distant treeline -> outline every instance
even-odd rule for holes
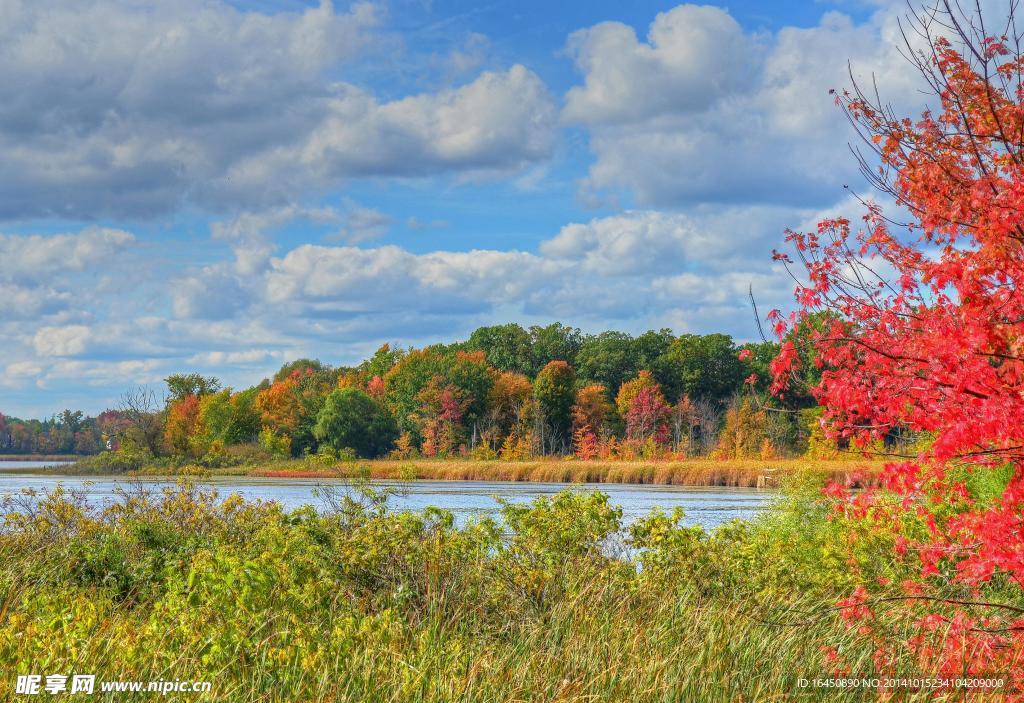
[[[45,420],[30,419],[26,420],[0,413],[0,455],[86,455],[98,453],[108,446],[108,441],[122,429],[124,424],[117,411],[107,411],[96,417],[87,417],[80,411],[65,410],[59,414]]]
[[[239,447],[266,455],[297,456],[314,453],[368,457],[457,456],[516,459],[542,455],[575,455],[580,458],[627,458],[668,454],[750,456],[804,451],[810,424],[801,421],[801,411],[815,406],[808,396],[793,396],[785,402],[792,413],[765,413],[765,403],[780,404],[766,395],[770,364],[780,346],[769,342],[737,344],[727,334],[675,335],[667,328],[634,336],[613,330],[590,336],[575,328],[556,323],[525,329],[516,323],[478,328],[466,341],[405,350],[385,344],[358,366],[333,366],[312,358],[286,363],[273,377],[245,390],[224,389],[216,378],[190,373],[169,376],[164,396],[143,388],[125,394],[119,407],[92,419],[70,411],[43,423],[7,420],[6,452],[93,453],[108,447],[137,455],[196,459],[223,457]]]

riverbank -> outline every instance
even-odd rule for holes
[[[326,462],[316,457],[229,467],[208,469],[192,465],[179,466],[155,465],[130,473],[152,477],[208,474],[213,475],[282,478],[361,478],[391,480],[492,481],[552,483],[589,483],[670,485],[674,486],[772,488],[780,486],[789,479],[811,478],[838,481],[848,485],[861,486],[871,483],[881,470],[882,462],[862,458],[837,460],[790,459],[760,460],[724,460],[696,459],[672,461],[587,461],[556,459],[510,462],[496,461],[424,459]],[[102,475],[88,465],[70,465],[42,471],[47,473]]]

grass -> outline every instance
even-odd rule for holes
[[[436,459],[329,461],[315,457],[284,460],[208,469],[188,465],[176,467],[165,464],[145,467],[131,473],[153,476],[166,476],[208,473],[223,476],[240,475],[281,478],[364,478],[396,480],[496,481],[567,483],[651,484],[689,486],[776,487],[788,479],[810,476],[820,479],[830,479],[856,486],[867,484],[881,470],[882,462],[863,459],[823,460],[801,459],[743,460],[723,460],[701,459],[645,461],[582,461],[567,459],[545,459],[525,461],[487,461],[467,459]],[[106,473],[82,462],[79,466],[59,467],[51,471],[58,473]]]
[[[733,523],[709,534],[658,512],[626,529],[619,511],[600,493],[569,493],[504,508],[500,523],[485,518],[457,528],[447,512],[391,513],[383,497],[367,489],[327,494],[327,513],[221,498],[184,483],[159,494],[129,493],[104,511],[89,507],[81,497],[61,492],[8,502],[0,542],[0,699],[10,698],[16,673],[95,673],[98,679],[211,681],[211,694],[170,696],[165,699],[266,703],[303,701],[424,703],[541,701],[588,702],[790,701],[796,699],[796,678],[829,675],[823,647],[836,648],[851,671],[871,675],[876,642],[860,637],[833,612],[792,625],[796,616],[832,603],[852,586],[851,571],[839,548],[846,537],[815,503],[791,493],[758,523]],[[849,692],[821,690],[806,699],[849,702]],[[883,568],[886,551],[869,554],[873,568]],[[97,693],[89,700],[119,700]]]
[[[866,461],[838,461],[794,459],[770,460],[723,460],[697,459],[678,461],[600,461],[546,460],[511,462],[461,460],[425,460],[348,462],[322,466],[313,461],[297,461],[247,469],[248,475],[258,476],[323,478],[356,476],[379,479],[482,481],[514,481],[537,482],[647,484],[692,486],[777,487],[784,477],[812,475],[854,483],[867,480],[881,469],[881,463]]]

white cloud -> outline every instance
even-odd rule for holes
[[[370,249],[303,245],[272,261],[266,276],[265,292],[268,305],[277,305],[298,302],[323,314],[346,315],[418,310],[435,312],[480,310],[498,301],[520,296],[547,273],[559,269],[557,265],[524,252],[485,251],[453,252],[440,251],[416,255],[393,245]]]
[[[9,364],[5,370],[5,377],[11,380],[34,377],[38,375],[42,372],[42,367],[31,361],[20,361]]]
[[[281,363],[288,360],[285,351],[264,349],[250,349],[237,351],[215,351],[196,354],[187,359],[187,363],[195,365],[208,366],[241,365],[249,366],[258,365],[265,365],[269,363]]]
[[[749,76],[749,67],[756,42],[744,34],[738,23],[722,8],[687,4],[657,15],[650,27],[646,42],[639,42],[632,27],[616,22],[607,22],[573,33],[568,39],[568,50],[585,77],[585,85],[570,89],[566,97],[565,117],[570,121],[588,124],[611,124],[651,118],[660,114],[700,111],[744,86]]]
[[[0,89],[0,218],[49,217],[147,216],[172,211],[184,202],[223,210],[236,205],[264,208],[365,175],[408,176],[515,169],[550,155],[555,125],[553,104],[538,76],[519,66],[482,76],[460,88],[384,102],[340,78],[348,61],[376,52],[378,11],[365,2],[339,13],[329,0],[301,12],[265,14],[237,9],[222,0],[185,0],[139,3],[132,0],[92,0],[74,3],[39,0],[4,4],[0,24],[0,71],[5,77]]]
[[[572,35],[568,45],[585,82],[567,92],[564,119],[588,128],[595,161],[581,187],[586,198],[602,200],[623,189],[645,205],[684,207],[702,203],[768,203],[806,207],[831,203],[842,196],[842,185],[857,180],[857,169],[845,146],[853,137],[828,91],[848,85],[848,60],[860,81],[877,79],[883,94],[903,101],[916,94],[913,71],[899,53],[895,9],[878,11],[870,21],[859,25],[837,12],[825,13],[819,25],[809,28],[786,27],[773,36],[746,35],[722,9],[684,5],[654,18],[646,41],[639,41],[628,26],[604,23]]]
[[[119,255],[134,243],[135,239],[133,235],[122,230],[98,227],[89,227],[80,232],[54,235],[0,235],[0,281],[17,281],[49,279],[52,275],[70,271],[79,271]]]
[[[33,345],[37,354],[46,357],[62,357],[75,356],[83,353],[86,349],[92,335],[89,327],[82,325],[70,325],[61,327],[42,327],[35,334],[33,338]]]
[[[422,94],[383,104],[364,92],[351,88],[330,101],[328,115],[297,153],[286,150],[251,168],[244,162],[239,168],[239,177],[264,179],[263,169],[275,169],[279,162],[296,160],[309,171],[336,178],[367,176],[421,176],[445,171],[498,172],[516,170],[550,155],[554,145],[556,110],[543,82],[525,67],[517,65],[504,72],[487,72],[463,87],[434,94]]]
[[[723,305],[722,297],[736,293],[740,278],[760,288],[773,286],[772,295],[789,287],[783,276],[770,272],[770,250],[791,210],[754,207],[685,215],[640,210],[568,225],[539,245],[537,252],[485,250],[411,252],[395,245],[363,247],[302,244],[267,260],[264,269],[241,276],[227,261],[194,272],[174,291],[191,302],[177,310],[181,322],[211,320],[223,330],[210,338],[218,344],[244,344],[243,339],[258,343],[260,335],[241,336],[236,326],[246,321],[261,321],[261,329],[273,329],[296,346],[377,334],[389,338],[415,338],[427,330],[460,328],[499,314],[602,321],[647,319],[654,323],[680,306]],[[680,288],[687,279],[672,278],[682,271],[700,271],[692,276],[716,290],[717,297]],[[732,297],[741,310],[746,307],[746,289]],[[750,273],[732,273],[745,258]],[[719,278],[729,284],[715,286]]]
[[[555,259],[578,260],[583,271],[595,274],[651,274],[679,268],[685,260],[685,253],[692,240],[700,237],[701,233],[689,216],[659,212],[636,212],[592,220],[586,224],[571,224],[563,227],[557,236],[541,244],[541,253]]]

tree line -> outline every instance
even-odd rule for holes
[[[121,429],[117,411],[107,411],[95,417],[87,416],[81,411],[66,410],[47,419],[24,419],[0,413],[0,455],[40,454],[51,455],[85,455],[94,454],[106,448],[109,442]]]
[[[162,396],[141,387],[124,394],[118,407],[94,419],[82,417],[77,428],[89,427],[96,440],[73,445],[71,451],[85,454],[110,449],[156,457],[227,460],[246,452],[285,457],[321,453],[367,457],[457,457],[523,459],[536,456],[573,454],[582,459],[647,458],[670,455],[747,457],[790,454],[805,450],[814,426],[814,401],[806,396],[783,401],[768,398],[769,365],[780,345],[768,342],[736,344],[728,334],[673,334],[668,328],[636,335],[613,331],[590,335],[560,323],[527,328],[514,324],[480,327],[463,342],[404,349],[384,344],[369,358],[354,366],[332,366],[314,358],[288,362],[272,377],[246,389],[222,388],[218,379],[191,372],[169,376]],[[51,451],[49,442],[37,442],[33,451]],[[775,414],[768,406],[793,411]]]

